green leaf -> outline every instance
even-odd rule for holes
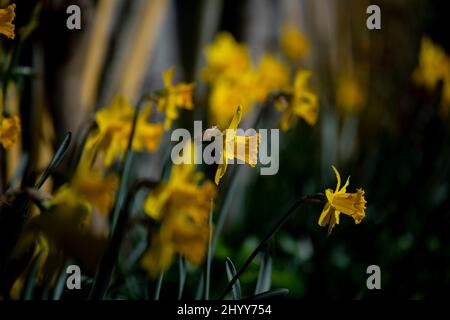
[[[186,279],[186,261],[184,257],[180,255],[179,258],[179,285],[178,300],[181,300],[183,293],[185,283]]]
[[[228,281],[231,281],[236,274],[236,269],[230,258],[226,257],[226,270]],[[232,295],[234,300],[238,300],[241,299],[241,289],[239,280],[238,279],[234,285],[233,284],[232,291]]]
[[[62,160],[70,145],[71,139],[71,132],[67,132],[65,136],[62,143],[61,144],[58,148],[54,156],[47,167],[37,183],[35,187],[36,189],[40,189],[50,175],[54,169],[56,167],[57,167]]]
[[[164,276],[164,272],[161,272],[161,273],[157,281],[156,287],[155,289],[154,300],[159,300],[162,284]]]
[[[33,298],[34,290],[39,269],[39,263],[43,255],[43,253],[41,250],[37,257],[36,256],[32,262],[30,271],[27,277],[24,286],[23,300],[32,300]]]
[[[270,290],[271,283],[272,269],[272,260],[268,252],[266,251],[265,250],[262,260],[260,268],[259,274],[255,291],[255,295]]]

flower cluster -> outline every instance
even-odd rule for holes
[[[265,53],[255,67],[252,63],[248,49],[245,45],[238,43],[229,33],[220,33],[213,42],[205,50],[207,64],[202,73],[203,78],[211,87],[209,102],[210,114],[210,123],[224,127],[232,117],[234,112],[233,106],[241,105],[245,115],[255,103],[263,103],[268,101],[271,94],[280,94],[289,98],[284,107],[278,107],[280,111],[285,112],[281,125],[284,130],[294,124],[294,120],[285,120],[302,117],[310,124],[315,124],[318,113],[318,102],[317,97],[313,91],[307,87],[307,81],[309,77],[309,71],[301,70],[295,75],[294,85],[289,84],[290,77],[289,64],[269,53]],[[299,33],[290,27],[282,38],[282,46],[288,57],[296,60],[304,56],[306,43]]]
[[[153,279],[168,271],[175,257],[182,257],[193,266],[200,266],[205,260],[214,230],[213,209],[224,214],[234,184],[219,186],[229,167],[235,160],[256,168],[260,151],[278,152],[278,144],[268,147],[260,142],[265,132],[239,134],[242,118],[254,107],[274,108],[275,119],[271,124],[287,132],[301,120],[312,127],[319,119],[319,97],[311,85],[312,72],[299,67],[309,50],[309,42],[292,24],[282,28],[278,52],[264,53],[254,64],[247,45],[237,42],[230,33],[220,33],[205,50],[206,64],[200,76],[209,86],[207,113],[212,126],[195,139],[197,144],[214,140],[219,147],[213,151],[219,166],[207,176],[191,159],[170,166],[166,162],[161,177],[150,181],[133,168],[137,161],[132,155],[136,152],[156,153],[167,133],[183,115],[182,110],[194,110],[194,83],[175,82],[175,68],[171,67],[162,73],[163,89],[150,93],[145,92],[137,107],[125,96],[117,96],[107,105],[87,116],[91,121],[85,130],[81,130],[75,144],[70,145],[71,134],[67,133],[66,138],[44,170],[34,163],[32,151],[25,155],[25,168],[18,168],[18,179],[1,179],[2,198],[0,216],[2,223],[13,217],[14,231],[7,241],[9,248],[0,248],[0,262],[8,266],[0,265],[0,298],[20,297],[26,282],[32,285],[42,286],[41,291],[54,293],[57,281],[67,260],[72,259],[98,275],[91,292],[106,291],[111,279],[122,280],[122,256],[131,254],[122,249],[136,233],[144,247],[132,253],[131,268],[135,268],[135,261]],[[337,180],[336,190],[326,189],[325,193],[301,198],[325,204],[317,224],[328,227],[328,236],[339,221],[341,213],[351,216],[358,225],[365,217],[366,203],[364,190],[358,189],[353,193],[347,192],[349,178],[341,188],[341,176],[333,165]],[[9,155],[20,146],[21,133],[25,144],[29,142],[29,130],[22,133],[21,120],[8,100],[9,86],[21,77],[29,76],[29,69],[17,65],[21,59],[0,59],[8,72],[2,73],[3,90],[0,94],[0,153]],[[425,38],[415,80],[431,90],[440,81],[444,81],[444,101],[449,101],[450,65],[448,56]],[[355,79],[345,79],[337,91],[337,103],[350,112],[358,111],[365,102]],[[0,33],[10,39],[15,38],[15,3],[0,11]],[[6,284],[2,282],[3,270],[14,271]],[[144,198],[138,198],[141,185],[150,188]],[[197,146],[190,141],[190,156],[194,155]],[[38,180],[32,172],[36,166],[42,173]],[[271,120],[261,111],[258,120]],[[283,218],[276,226],[274,233],[287,220]],[[220,198],[217,209],[214,204],[220,194]],[[109,263],[118,263],[118,268],[113,268]],[[25,41],[21,31],[19,42]],[[23,118],[23,123],[29,123],[29,118]],[[279,130],[274,129],[278,141]],[[221,215],[218,222],[226,221]]]
[[[206,254],[210,231],[209,222],[209,215],[211,214],[212,202],[216,195],[216,188],[210,181],[204,180],[203,173],[195,171],[195,164],[181,164],[172,166],[170,179],[151,192],[145,201],[144,208],[147,215],[157,223],[157,227],[151,235],[149,250],[144,255],[141,262],[142,266],[147,270],[152,277],[156,277],[170,266],[173,257],[177,254],[183,255],[193,265],[200,265]]]
[[[132,120],[135,112],[133,108],[125,97],[119,96],[114,99],[110,106],[102,109],[96,113],[96,120],[97,128],[89,137],[86,143],[86,152],[96,155],[101,155],[105,166],[110,166],[118,157],[122,156],[127,147],[132,125]],[[152,110],[150,105],[146,105],[143,110],[138,116],[136,127],[136,131],[132,146],[133,150],[140,151],[144,149],[151,152],[158,148],[163,132],[163,124],[153,124],[148,122]]]

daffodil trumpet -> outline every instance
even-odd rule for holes
[[[236,114],[228,128],[222,131],[217,127],[213,127],[203,131],[202,121],[194,121],[194,139],[192,139],[190,132],[185,129],[176,129],[172,131],[171,137],[171,141],[178,143],[172,147],[171,156],[173,164],[191,164],[189,163],[199,164],[203,163],[209,165],[215,164],[219,165],[215,180],[217,185],[225,173],[228,164],[248,164],[252,167],[256,167],[257,164],[261,164],[260,175],[273,175],[277,173],[279,168],[279,129],[260,129],[256,130],[251,128],[246,130],[238,128],[242,112],[241,108],[239,107]],[[195,141],[193,150],[189,148],[187,141]]]

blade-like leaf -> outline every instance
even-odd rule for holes
[[[33,259],[32,263],[31,268],[29,273],[26,279],[24,286],[23,299],[26,300],[32,300],[33,298],[34,290],[39,269],[39,263],[41,258],[43,254],[42,251]]]
[[[164,276],[164,272],[162,272],[159,277],[157,281],[156,287],[155,289],[154,300],[159,300],[162,284]]]
[[[259,274],[255,291],[255,294],[257,294],[271,290],[270,289],[271,284],[272,268],[272,260],[270,256],[267,251],[265,251],[262,260],[260,268]]]
[[[204,269],[202,269],[198,283],[196,291],[195,300],[200,300],[203,298],[204,286],[205,283],[204,278],[204,273],[205,275]]]
[[[58,148],[54,156],[50,162],[46,169],[40,178],[35,187],[36,189],[40,189],[47,179],[52,172],[55,167],[59,165],[68,149],[70,145],[71,139],[71,132],[67,132],[65,136],[63,141],[59,147]]]
[[[64,267],[61,272],[57,280],[54,291],[53,290],[52,300],[60,300],[65,288],[66,284],[67,275],[66,271],[67,267],[70,263],[71,262],[66,262],[68,263],[65,263]]]
[[[228,281],[231,281],[236,274],[236,269],[230,258],[226,257],[226,270]],[[233,284],[232,291],[232,295],[234,300],[238,300],[241,299],[241,289],[239,280],[238,279],[234,285]]]
[[[184,257],[180,255],[179,258],[179,285],[178,300],[181,300],[183,293],[186,277],[186,261]]]

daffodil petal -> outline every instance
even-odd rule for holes
[[[225,173],[227,168],[227,164],[226,160],[223,164],[219,164],[219,165],[216,172],[215,177],[215,182],[218,186],[221,179]]]
[[[330,206],[331,208],[330,203],[327,202],[325,205],[323,210],[319,218],[318,224],[323,227],[327,225],[329,218]]]
[[[334,170],[337,180],[337,184],[335,192],[338,192],[340,188],[341,183],[341,179],[340,175],[338,171],[334,165],[332,165],[332,169]]]
[[[237,108],[237,109],[230,124],[228,129],[236,130],[237,129],[242,117],[242,107],[240,104]]]

